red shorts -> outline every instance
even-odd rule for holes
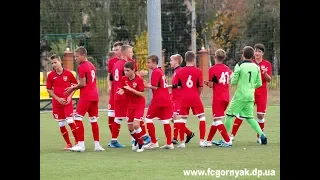
[[[227,101],[218,100],[214,100],[212,103],[212,109],[213,119],[221,118],[225,117],[225,110],[227,109],[229,102]]]
[[[73,106],[72,102],[66,105],[57,104],[53,104],[52,109],[52,113],[55,120],[58,121],[66,120],[66,118],[72,118],[73,116]]]
[[[78,102],[77,108],[76,110],[76,114],[77,114],[83,117],[88,111],[89,118],[94,117],[98,118],[98,105],[99,101],[95,101],[81,100],[81,97]]]
[[[182,102],[181,99],[172,99],[173,110],[173,114],[179,114],[180,112]]]
[[[161,120],[171,120],[172,118],[173,111],[173,107],[171,106],[158,106],[154,104],[151,103],[148,109],[146,118],[151,119],[158,117],[160,121]]]
[[[115,113],[114,108],[115,110],[114,103],[114,98],[113,94],[110,94],[109,98],[108,111],[108,116],[111,117],[115,117]]]
[[[180,110],[180,113],[181,117],[188,117],[189,113],[190,108],[191,109],[193,113],[193,115],[198,116],[203,115],[204,113],[204,108],[203,106],[199,106],[185,107],[182,106]]]
[[[125,100],[115,100],[114,102],[115,118],[124,119],[126,118],[127,114],[127,101]]]
[[[266,113],[267,103],[267,94],[263,94],[265,95],[255,95],[255,102],[257,114],[264,114]]]
[[[128,124],[132,124],[134,120],[142,121],[143,119],[145,106],[144,104],[142,105],[138,105],[135,107],[131,107],[127,109],[127,120]]]

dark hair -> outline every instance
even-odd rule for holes
[[[51,54],[50,60],[58,59],[60,62],[61,60],[60,56],[59,56],[55,54],[53,54],[52,56]]]
[[[87,56],[87,51],[85,47],[81,46],[79,47],[75,50],[75,52],[85,56]]]
[[[196,56],[194,52],[192,51],[187,51],[185,54],[185,61],[188,62],[193,62],[196,58]]]
[[[119,41],[118,41],[114,43],[113,46],[113,47],[122,46],[123,46],[123,43]]]
[[[260,44],[255,44],[254,47],[254,49],[258,49],[264,52],[265,52],[265,46],[264,45],[259,43]]]
[[[154,55],[150,55],[146,58],[149,59],[154,63],[158,64],[159,60],[158,56]]]
[[[127,68],[131,68],[129,69],[134,70],[135,66],[134,68],[134,63],[131,61],[129,61],[125,63],[124,67]]]
[[[252,59],[254,55],[254,49],[250,46],[246,46],[243,48],[243,52],[242,53],[245,59]]]

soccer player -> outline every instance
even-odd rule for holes
[[[52,98],[52,111],[54,119],[59,123],[60,131],[66,143],[64,150],[67,150],[73,146],[70,140],[67,128],[65,126],[67,123],[70,127],[73,135],[75,139],[75,144],[77,144],[77,133],[76,135],[77,128],[75,123],[73,119],[73,110],[72,97],[74,92],[68,95],[64,95],[64,89],[72,85],[77,83],[76,79],[72,73],[68,70],[63,68],[61,62],[62,64],[60,57],[56,55],[52,55],[50,58],[51,63],[54,70],[48,75],[47,80],[46,87],[48,92]]]
[[[171,97],[173,108],[173,114],[174,130],[174,134],[172,142],[174,144],[178,144],[178,140],[177,140],[179,132],[179,127],[182,122],[182,120],[179,114],[182,102],[181,101],[181,93],[179,88],[176,87],[178,86],[168,85],[169,88],[172,88],[171,93]],[[182,63],[183,59],[181,55],[179,54],[175,54],[170,57],[170,64],[172,69],[173,67],[173,71],[172,82],[174,82],[175,76],[181,68],[180,64]],[[184,132],[187,135],[185,143],[188,143],[191,139],[191,138],[195,136],[196,135],[192,132],[186,127],[185,128],[185,132],[180,131],[181,135],[179,136],[184,136]]]
[[[182,122],[179,127],[179,131],[185,131],[185,126],[189,114],[189,110],[192,109],[193,115],[197,116],[199,119],[200,143],[200,147],[206,147],[208,142],[204,141],[206,129],[206,120],[204,111],[204,107],[202,102],[200,96],[203,86],[203,76],[201,70],[195,66],[196,54],[191,51],[187,51],[185,55],[186,66],[179,71],[176,75],[174,84],[181,88],[181,97],[182,103],[180,111],[180,115],[182,118]],[[180,148],[185,148],[184,136],[180,136],[181,143],[177,146]]]
[[[213,121],[207,138],[207,142],[208,146],[212,146],[212,139],[218,129],[220,133],[226,143],[227,146],[231,146],[233,142],[230,142],[230,138],[222,121],[225,116],[225,111],[229,103],[230,98],[229,87],[229,78],[232,72],[229,67],[222,63],[226,57],[226,52],[222,49],[217,49],[214,56],[215,65],[209,68],[209,81],[205,81],[205,84],[212,88],[213,95],[212,98],[212,107]]]
[[[225,125],[228,133],[231,131],[232,125],[232,118],[239,114],[240,117],[246,119],[252,128],[258,133],[261,140],[261,144],[267,144],[267,138],[262,131],[258,123],[254,118],[253,112],[254,102],[254,97],[255,89],[260,87],[262,84],[261,75],[259,67],[255,63],[251,62],[254,55],[254,49],[250,46],[244,46],[242,53],[242,61],[236,64],[234,71],[231,77],[231,86],[237,86],[235,93],[226,111]],[[230,145],[231,142],[224,142],[219,145],[223,146],[226,145]]]
[[[79,82],[77,85],[66,88],[64,93],[69,94],[78,89],[80,89],[80,96],[75,115],[74,114],[74,119],[78,128],[77,132],[78,136],[78,144],[69,149],[72,151],[81,152],[85,152],[84,133],[84,128],[82,120],[85,114],[88,113],[90,122],[92,129],[93,137],[95,146],[94,151],[104,151],[105,149],[101,147],[99,142],[100,138],[98,120],[98,106],[99,98],[97,86],[96,81],[96,69],[94,65],[87,59],[87,50],[83,47],[78,47],[74,53],[75,59],[79,65],[78,66]]]
[[[159,58],[155,55],[151,55],[147,57],[147,66],[152,72],[150,82],[145,85],[146,88],[152,89],[153,96],[149,106],[145,120],[147,127],[151,140],[150,144],[144,145],[144,149],[151,149],[158,148],[159,145],[156,139],[156,134],[155,127],[153,122],[153,118],[158,117],[160,121],[161,121],[163,125],[166,138],[166,144],[159,148],[168,149],[174,149],[172,142],[172,130],[170,125],[170,121],[172,118],[173,111],[172,104],[167,86],[166,78],[163,71],[158,66]]]
[[[112,80],[110,80],[110,78],[114,65],[118,60],[120,57],[121,59],[121,46],[124,44],[121,42],[117,42],[113,44],[113,50],[115,53],[115,57],[112,58],[108,60],[108,73],[107,80],[109,97],[108,112],[108,123],[111,135],[112,133],[112,125],[114,121],[115,116],[114,107],[114,98],[115,94],[114,90],[114,86],[112,82]],[[107,145],[110,146],[110,144]]]
[[[254,47],[255,53],[255,57],[253,61],[255,63],[259,66],[261,74],[262,84],[262,86],[256,89],[255,92],[255,102],[257,114],[257,121],[259,125],[263,132],[264,130],[264,116],[266,112],[268,95],[268,91],[267,84],[271,81],[272,73],[272,66],[270,62],[264,59],[263,60],[263,56],[265,51],[265,46],[262,44],[255,44]],[[243,119],[239,117],[237,117],[234,122],[232,131],[231,135],[231,139],[235,139],[234,138],[241,124]],[[260,140],[258,133],[257,135],[257,142],[261,144],[261,138]]]
[[[128,105],[127,114],[128,124],[128,128],[131,135],[135,141],[132,147],[132,150],[136,150],[138,152],[142,152],[144,143],[143,138],[146,134],[145,128],[141,128],[140,125],[143,120],[145,106],[144,87],[144,80],[139,76],[135,74],[134,63],[129,61],[125,63],[124,68],[125,76],[122,77],[121,82],[120,89],[116,92],[121,95],[126,94],[126,102]]]

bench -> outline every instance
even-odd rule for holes
[[[40,72],[40,111],[43,110],[50,110],[52,109],[47,107],[52,104],[52,98],[47,91],[46,86],[46,85],[43,80],[44,80],[44,73],[42,72]],[[75,109],[78,102],[80,95],[80,90],[77,90],[74,94],[72,98],[73,102],[74,100],[73,105]],[[76,76],[76,72],[74,71],[71,72]],[[41,108],[41,103],[43,102],[45,103]],[[47,73],[48,75],[51,71]]]

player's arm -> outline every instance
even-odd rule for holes
[[[272,69],[271,62],[269,65],[262,73],[264,76],[267,82],[270,82],[271,81],[272,73]]]
[[[153,72],[151,76],[151,83],[146,84],[145,87],[148,88],[155,90],[159,87],[160,87],[161,78],[162,78],[160,73],[158,72]]]
[[[198,74],[199,77],[197,81],[197,85],[199,94],[200,95],[203,89],[203,77],[202,72],[199,68],[199,76]]]
[[[262,84],[261,73],[259,67],[257,67],[258,69],[258,73],[255,81],[256,83],[255,84],[255,88],[258,88],[262,86]]]
[[[234,71],[231,76],[230,78],[231,80],[231,85],[233,86],[237,84],[239,79],[240,68],[239,64],[236,64]]]
[[[145,96],[144,93],[144,85],[143,80],[139,81],[138,80],[137,86],[137,90],[130,87],[129,85],[123,87],[126,89],[130,91],[136,95],[143,97]]]
[[[113,79],[111,72],[112,72],[112,66],[110,62],[110,59],[108,62],[108,67],[107,72],[108,70],[107,78],[108,92],[109,94],[110,92]]]
[[[214,83],[218,83],[217,77],[216,77],[214,73],[210,68],[209,70],[209,80],[208,81],[204,81],[204,84],[208,86],[209,88],[213,88]]]
[[[75,77],[71,72],[70,74],[70,83],[73,85],[79,84],[78,83]],[[68,100],[69,98],[72,99],[73,94],[74,96],[75,91],[72,91],[70,95],[68,96]]]
[[[61,104],[65,104],[66,102],[67,101],[63,98],[58,97],[54,92],[53,87],[53,80],[52,76],[49,75],[47,79],[46,86],[47,91],[51,97],[55,99]]]
[[[72,87],[73,90],[77,90],[82,88],[86,86],[86,80],[87,82],[86,76],[87,78],[86,73],[88,73],[83,70],[85,69],[79,68],[78,73],[79,71],[79,83],[77,85],[73,86]]]

